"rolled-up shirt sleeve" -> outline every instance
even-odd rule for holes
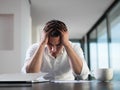
[[[80,75],[77,74],[73,72],[75,77],[77,77],[75,78],[82,80],[80,79],[84,80],[88,78],[88,76],[90,73],[88,66],[84,57],[83,51],[82,50],[79,45],[74,45],[73,47],[75,51],[82,60],[83,64],[82,69]]]
[[[38,47],[38,43],[36,43],[34,44],[28,48],[27,52],[26,53],[25,61],[23,66],[21,70],[22,73],[26,73],[26,71],[27,61],[30,60],[33,55]]]
[[[89,69],[85,61],[83,61],[83,65],[80,75],[74,73],[75,77],[79,80],[83,80],[87,79],[90,72],[89,73]]]

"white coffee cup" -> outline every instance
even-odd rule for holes
[[[99,80],[100,81],[107,81],[112,80],[113,76],[113,69],[111,68],[98,68],[100,69],[96,69],[94,72],[94,75],[95,79]]]

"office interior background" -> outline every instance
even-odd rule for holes
[[[39,28],[36,29],[38,30],[32,30],[36,27],[33,26],[33,21],[31,15],[31,4],[32,4],[31,0],[0,0],[0,63],[0,74],[5,73],[17,73],[21,71],[21,67],[22,67],[24,63],[26,50],[27,50],[29,46],[35,42],[39,42],[40,34]],[[75,38],[71,37],[70,40],[75,43],[80,44],[84,52],[85,58],[91,71],[98,68],[113,68],[114,72],[114,80],[120,80],[120,65],[119,67],[120,59],[120,10],[120,0],[111,0],[113,1],[109,6],[94,24],[89,28],[88,32],[84,32],[84,35],[80,36],[78,35],[77,34],[78,38]],[[38,17],[40,16],[36,16],[34,17]]]

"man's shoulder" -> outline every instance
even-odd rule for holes
[[[31,48],[35,49],[39,47],[39,43],[35,43],[31,45],[30,48]],[[46,49],[46,46],[45,47]]]
[[[74,43],[70,41],[71,46],[75,49],[79,49],[77,50],[81,49],[81,47],[79,43]]]
[[[35,44],[30,45],[29,49],[34,49],[38,48],[39,44],[37,43],[33,43]]]
[[[77,46],[81,45],[80,44],[71,42],[72,41],[69,41],[72,46],[72,47]]]
[[[38,47],[40,45],[38,43],[34,43],[29,47]]]
[[[36,43],[33,43],[32,46],[38,46],[40,44]]]

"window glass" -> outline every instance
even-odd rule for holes
[[[89,40],[90,50],[90,69],[92,70],[96,69],[98,65],[97,58],[97,46],[96,37],[97,39],[96,34],[96,30],[93,30],[90,34]]]
[[[120,59],[120,3],[110,12],[109,16],[110,26],[110,38],[111,36],[110,42],[110,46],[109,44],[110,48],[110,56],[111,66],[114,70],[115,75],[113,76],[115,76],[114,79],[119,80],[120,80],[120,65],[119,67]]]
[[[108,46],[107,37],[107,33],[106,20],[105,20],[98,26],[97,31],[97,38],[98,52],[98,64],[99,62],[98,67],[101,68],[108,68],[109,67],[108,62]]]

